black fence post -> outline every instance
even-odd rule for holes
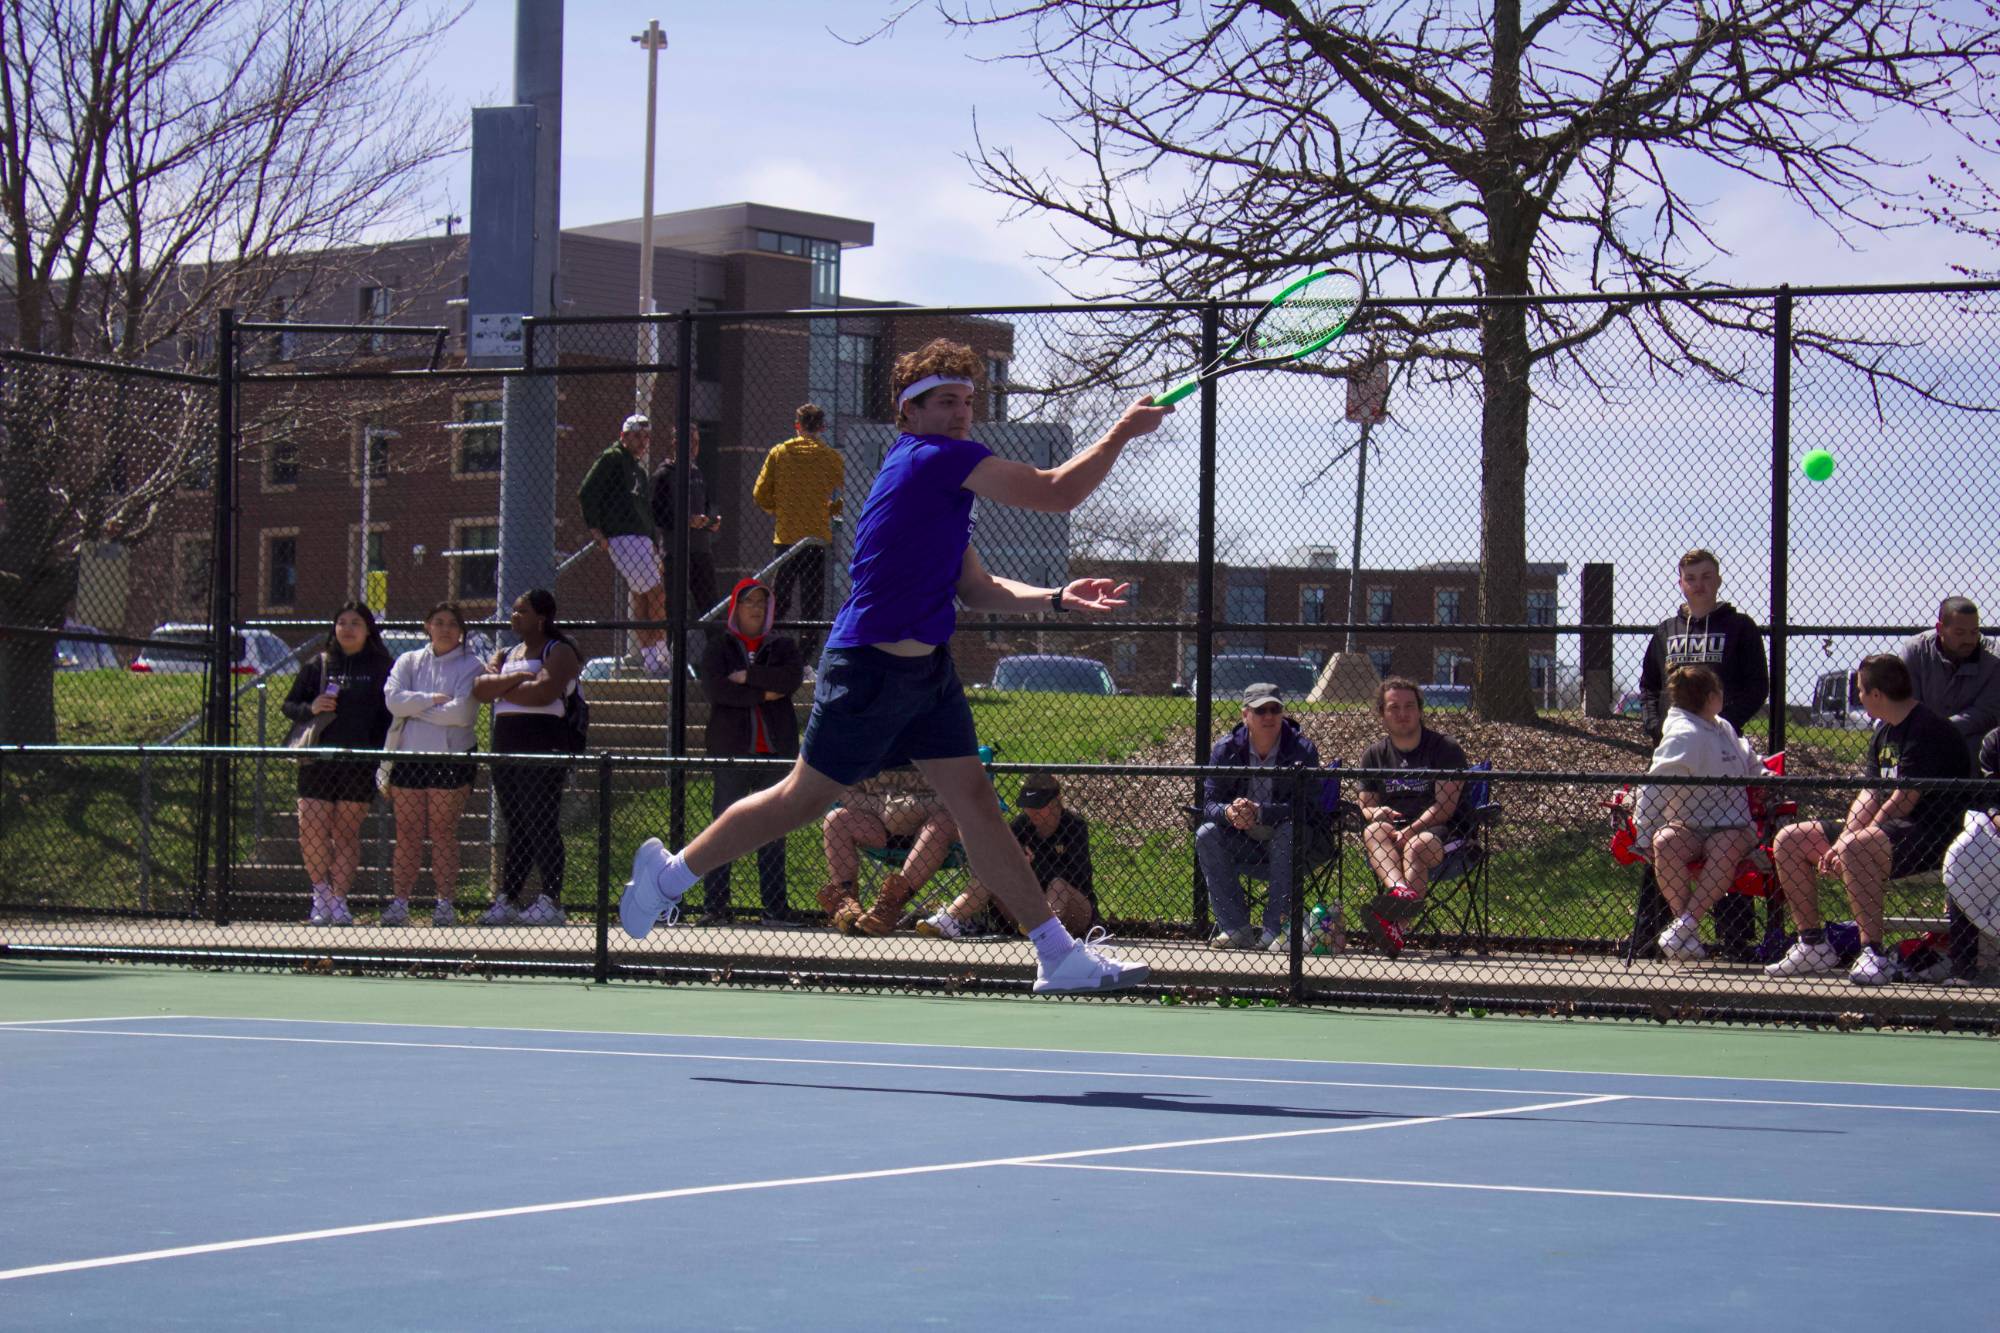
[[[207,744],[217,749],[208,760],[212,767],[208,798],[213,802],[214,920],[217,926],[228,926],[233,872],[233,760],[229,752],[235,741],[233,685],[236,572],[235,514],[237,334],[234,308],[220,310],[217,346],[217,415],[212,480],[214,499],[211,614],[215,651],[209,681]]]
[[[1768,747],[1771,753],[1781,752],[1786,745],[1786,663],[1788,647],[1789,511],[1791,372],[1793,329],[1793,294],[1788,286],[1782,286],[1776,299],[1773,386],[1770,607],[1769,642],[1770,721]]]
[[[1301,767],[1294,770],[1290,794],[1290,835],[1293,840],[1293,852],[1290,862],[1289,883],[1284,887],[1288,897],[1288,943],[1289,965],[1288,1002],[1298,1006],[1304,1002],[1303,963],[1305,936],[1302,887],[1306,871],[1305,863],[1311,849],[1311,839],[1307,819],[1309,807],[1305,797],[1312,780],[1309,768]]]
[[[610,909],[612,806],[612,762],[609,754],[600,754],[598,760],[597,803],[598,807],[596,925],[593,977],[596,982],[605,983],[610,979],[609,941],[608,921]]]
[[[683,310],[678,322],[676,450],[674,466],[674,508],[669,567],[668,605],[670,624],[670,753],[677,757],[685,756],[687,739],[688,646],[689,530],[689,442],[693,427],[693,397],[695,326],[693,310]],[[677,764],[670,773],[670,848],[679,849],[686,841],[686,772]]]
[[[1199,395],[1200,411],[1198,485],[1196,651],[1193,678],[1195,707],[1193,763],[1207,764],[1212,729],[1211,664],[1213,655],[1214,619],[1212,611],[1214,581],[1217,426],[1215,380],[1203,381]],[[1200,365],[1212,365],[1219,352],[1219,305],[1212,298],[1202,309]],[[1193,915],[1197,936],[1206,937],[1210,925],[1209,898],[1198,860],[1194,868]],[[1195,779],[1193,803],[1198,809],[1203,803],[1203,779]]]

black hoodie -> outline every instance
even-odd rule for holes
[[[314,715],[310,709],[322,686],[322,661],[337,690],[337,709],[316,742],[322,748],[379,749],[386,738],[393,718],[386,704],[385,687],[394,661],[385,651],[368,644],[361,653],[349,656],[336,647],[306,658],[281,709],[294,722],[309,721]]]
[[[743,578],[731,591],[726,632],[711,634],[702,659],[700,678],[711,702],[705,746],[710,755],[738,756],[765,753],[788,758],[798,754],[799,733],[792,695],[803,682],[804,658],[795,639],[771,633],[775,607],[767,598],[763,634],[747,639],[735,629],[736,600],[749,588],[769,588],[754,578]],[[746,672],[746,683],[739,685],[728,678],[738,670]],[[760,729],[768,750],[757,746]],[[765,692],[775,692],[782,697],[767,701]]]
[[[1719,674],[1725,698],[1720,714],[1739,731],[1766,704],[1769,687],[1768,665],[1762,638],[1755,621],[1727,603],[1719,603],[1709,615],[1690,617],[1685,606],[1658,626],[1646,652],[1639,680],[1644,728],[1655,743],[1661,738],[1667,707],[1664,694],[1668,672],[1680,665],[1707,665]]]

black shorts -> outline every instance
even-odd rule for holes
[[[441,761],[410,760],[392,763],[390,781],[392,787],[413,790],[448,790],[469,788],[475,779],[476,765]]]
[[[379,764],[375,761],[354,761],[320,760],[301,764],[298,777],[298,795],[301,800],[370,804],[377,794],[376,773]]]
[[[1888,836],[1892,848],[1891,880],[1898,879],[1941,869],[1946,851],[1960,830],[1957,826],[1933,827],[1928,823],[1905,819],[1887,819],[1878,824]]]

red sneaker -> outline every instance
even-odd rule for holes
[[[1386,957],[1394,959],[1405,949],[1405,937],[1403,927],[1378,912],[1371,911],[1366,914],[1367,932],[1372,942],[1381,948]]]

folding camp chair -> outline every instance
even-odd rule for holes
[[[1463,837],[1446,842],[1444,858],[1431,873],[1421,909],[1408,930],[1413,937],[1429,931],[1442,937],[1448,928],[1455,928],[1448,954],[1462,956],[1469,941],[1475,943],[1476,952],[1483,956],[1490,951],[1491,935],[1489,879],[1491,834],[1503,814],[1501,806],[1492,800],[1490,779],[1467,777],[1461,790],[1460,805],[1470,821]],[[1469,764],[1467,774],[1491,772],[1491,760]]]

